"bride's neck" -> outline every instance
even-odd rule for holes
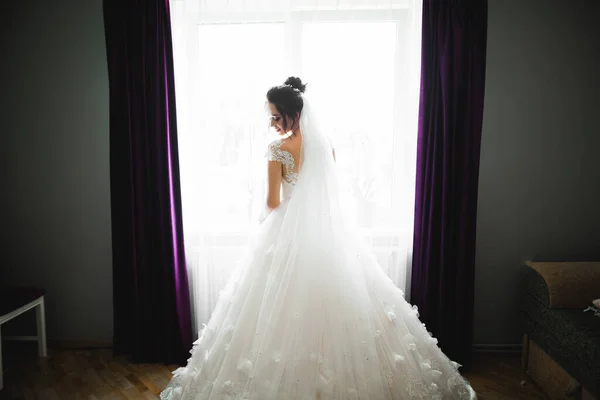
[[[282,138],[287,138],[295,136],[301,136],[301,131],[300,127],[298,127],[282,135],[279,136]]]

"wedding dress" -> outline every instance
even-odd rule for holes
[[[341,207],[331,144],[319,127],[307,98],[300,117],[302,140],[301,160],[295,160],[291,154],[280,149],[280,141],[272,142],[266,156],[285,165],[281,204],[266,217],[255,234],[238,269],[222,293],[210,320],[194,344],[187,365],[174,371],[173,378],[161,395],[161,400],[221,400],[364,399],[375,400],[398,399],[475,399],[475,393],[457,370],[459,366],[446,357],[418,317],[417,308],[407,302],[402,291],[396,287],[348,224]],[[302,166],[298,173],[293,172],[296,161]]]

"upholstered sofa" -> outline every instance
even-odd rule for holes
[[[600,262],[529,262],[523,268],[524,281],[521,314],[524,331],[523,350],[523,371],[544,390],[551,399],[600,399],[600,319],[591,312],[583,312],[593,300],[600,297]]]

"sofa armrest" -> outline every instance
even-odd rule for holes
[[[547,306],[550,308],[584,308],[590,305],[593,300],[600,297],[600,262],[528,262],[527,265],[538,273],[544,281],[548,294],[548,302]]]

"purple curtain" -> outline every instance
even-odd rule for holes
[[[110,90],[110,143],[114,310],[114,349],[117,354],[130,354],[135,362],[185,363],[192,345],[190,301],[185,262],[182,228],[178,154],[171,32],[168,0],[104,0],[104,15]]]
[[[415,218],[411,302],[419,307],[421,319],[438,339],[440,347],[451,358],[469,368],[471,360],[474,296],[474,268],[479,162],[484,96],[487,28],[487,0],[423,0],[421,85],[418,136]]]

